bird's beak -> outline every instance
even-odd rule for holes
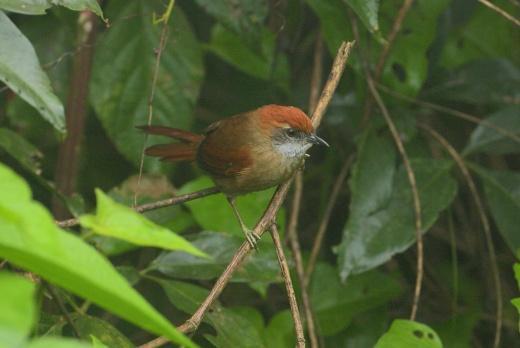
[[[324,145],[328,147],[329,147],[329,145],[326,141],[319,137],[315,134],[311,134],[308,138],[310,143],[318,145]]]

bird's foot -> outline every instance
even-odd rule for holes
[[[256,250],[257,250],[257,243],[260,239],[260,235],[259,237],[253,230],[248,229],[247,228],[244,232],[246,239],[250,245],[250,246]]]

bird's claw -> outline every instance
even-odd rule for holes
[[[259,237],[253,230],[246,230],[248,231],[244,231],[246,238],[251,247],[257,250],[257,243],[260,239],[260,235]]]

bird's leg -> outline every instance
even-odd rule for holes
[[[246,238],[246,239],[251,246],[251,247],[256,249],[257,247],[257,242],[260,238],[254,231],[249,229],[245,224],[242,219],[235,204],[235,197],[230,197],[228,196],[227,198],[232,208],[235,215],[239,222],[241,228]]]

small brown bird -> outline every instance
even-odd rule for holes
[[[178,143],[155,145],[146,149],[145,154],[152,156],[159,157],[164,161],[194,161],[211,176],[216,185],[226,196],[249,243],[254,248],[259,237],[246,227],[235,205],[236,196],[266,189],[279,184],[291,177],[294,171],[303,166],[307,150],[314,144],[328,145],[325,141],[317,136],[309,117],[297,107],[274,105],[267,105],[254,110],[214,122],[201,135],[178,129],[161,126],[146,126],[138,127],[149,134],[162,135],[177,139]]]

